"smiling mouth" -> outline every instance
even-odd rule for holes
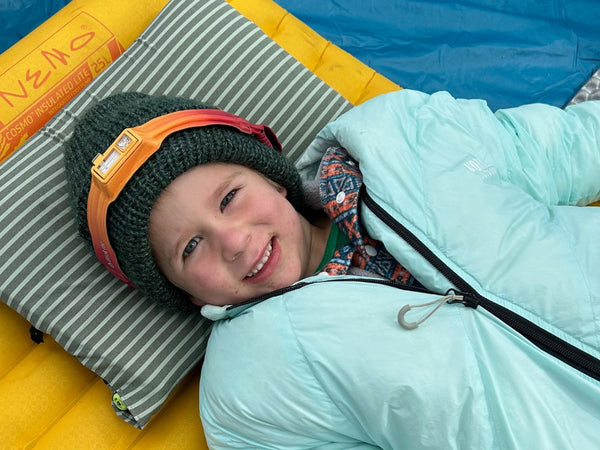
[[[246,276],[246,278],[250,278],[255,276],[264,266],[267,262],[271,256],[272,250],[272,240],[268,245],[263,256],[259,262],[257,264]]]

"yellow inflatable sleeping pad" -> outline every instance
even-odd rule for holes
[[[74,0],[27,36],[0,55],[0,162],[5,159],[51,118],[59,110],[121,54],[145,28],[167,2],[167,0],[147,0],[144,8],[131,8],[127,1],[114,0],[96,1]]]
[[[3,406],[0,410],[0,448],[77,449],[81,448],[110,449],[148,448],[207,449],[198,413],[198,395],[199,369],[182,383],[167,403],[143,431],[130,426],[116,416],[111,407],[111,392],[102,380],[59,347],[49,336],[44,336],[44,343],[37,345],[30,339],[28,322],[4,304],[0,304],[0,401]],[[400,88],[323,38],[270,0],[228,0],[239,12],[254,22],[269,36],[352,103],[357,104],[378,94]],[[0,83],[10,70],[27,70],[12,61],[24,63],[23,55],[28,55],[77,16],[86,15],[86,20],[105,25],[124,47],[128,47],[167,1],[163,0],[145,1],[143,11],[132,7],[133,1],[75,0],[31,34],[0,56]],[[88,63],[109,60],[125,49],[105,45],[94,55],[87,55]],[[0,141],[0,162],[19,146]],[[17,116],[35,105],[37,98],[21,104]],[[73,88],[64,103],[84,87]],[[53,84],[42,96],[52,95],[57,84]],[[20,145],[29,135],[23,132],[17,139]],[[13,96],[14,103],[22,98]]]

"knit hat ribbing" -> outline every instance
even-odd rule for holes
[[[260,172],[270,179],[286,188],[288,200],[299,210],[302,206],[302,189],[299,174],[295,168],[284,156],[262,144],[255,138],[231,127],[217,125],[187,129],[171,134],[163,142],[159,150],[142,165],[110,206],[107,215],[107,226],[109,238],[121,268],[135,286],[148,298],[159,303],[184,309],[193,308],[188,295],[169,282],[160,271],[153,258],[149,238],[149,218],[152,207],[161,193],[171,181],[193,167],[210,162],[222,162],[240,164]],[[90,109],[78,122],[65,150],[65,161],[67,176],[70,183],[73,205],[80,234],[91,244],[91,237],[87,221],[87,203],[91,181],[90,171],[94,157],[104,152],[124,129],[141,125],[158,116],[184,109],[210,109],[214,107],[192,100],[174,97],[154,96],[131,92],[113,95],[101,101]]]

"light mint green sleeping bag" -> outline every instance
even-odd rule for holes
[[[600,208],[578,207],[600,198],[600,102],[586,102],[563,110],[543,105],[533,105],[492,113],[482,101],[454,100],[448,93],[426,94],[405,90],[378,97],[355,108],[325,128],[297,164],[305,180],[315,176],[322,155],[330,145],[343,145],[359,163],[367,190],[362,193],[361,219],[369,234],[380,241],[431,293],[399,288],[371,278],[314,276],[259,302],[219,311],[223,318],[214,324],[203,368],[200,390],[200,409],[208,444],[213,448],[329,449],[358,448],[453,449],[592,449],[600,444],[600,248],[597,237],[600,230]],[[441,305],[432,315],[412,330],[398,325],[398,312],[406,305],[401,319],[410,326]],[[443,296],[449,291],[460,296],[449,304]],[[442,298],[430,307],[415,307]]]

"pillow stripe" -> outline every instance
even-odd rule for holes
[[[12,198],[13,202],[0,216],[0,220],[6,220],[8,227],[18,223],[28,214],[39,208],[35,203],[44,201],[49,197],[62,188],[66,187],[67,183],[61,175],[60,170],[48,177],[44,181],[49,183],[57,179],[59,183],[50,189],[45,185],[34,179],[19,188],[29,189],[30,184],[33,190],[29,196],[20,196],[16,195]],[[0,235],[0,239],[4,236],[11,234],[11,229],[4,229]],[[22,210],[18,216],[14,216],[14,211]]]
[[[70,332],[76,336],[77,330],[77,325],[87,322],[85,319],[90,309],[95,306],[91,303],[84,305],[79,303],[75,304],[70,304],[70,297],[77,294],[77,289],[72,286],[68,286],[60,295],[55,295],[45,301],[46,308],[38,320],[43,321],[48,317],[48,323],[47,328],[49,333],[53,335],[58,342],[61,342],[65,349],[70,349],[70,342],[65,342]],[[94,267],[89,267],[86,272],[78,273],[73,272],[69,274],[71,278],[85,278],[94,279],[90,276],[97,269]],[[98,288],[97,283],[91,283],[92,288]],[[81,271],[81,265],[74,269]]]
[[[10,158],[2,163],[3,177],[2,182],[6,182],[2,189],[7,189],[7,196],[11,193],[9,189],[20,189],[19,183],[23,180],[20,179],[20,169],[26,170],[29,165],[29,158],[36,158],[36,161],[40,161],[44,159],[44,154],[38,151],[32,151],[42,146],[46,148],[47,144],[44,140],[44,135],[41,130],[35,134],[27,141],[27,145],[19,148],[19,157]]]
[[[183,356],[175,361],[179,361],[175,366],[169,369],[166,361],[163,361],[162,369],[166,369],[168,373],[180,373],[184,361],[188,358],[194,356],[194,351],[189,347],[186,352],[182,355]],[[200,338],[204,341],[208,338],[210,331],[212,327],[208,326],[204,326],[195,328],[194,331],[201,331]],[[141,396],[139,401],[141,405],[145,401],[150,401],[151,398],[156,398],[156,395],[152,393],[149,393],[145,396]],[[138,385],[132,392],[135,394],[141,392],[142,386]],[[164,376],[162,382],[163,386],[161,387],[166,387],[169,377]],[[187,347],[181,342],[178,348],[185,350]],[[134,402],[134,407],[136,406]]]
[[[72,297],[79,294],[78,285],[70,281],[63,273],[71,268],[75,269],[79,272],[72,273],[75,279],[84,275],[86,266],[80,265],[66,265],[56,267],[60,274],[57,278],[49,278],[45,284],[38,282],[31,286],[31,291],[28,295],[21,298],[19,305],[24,308],[27,307],[33,315],[27,318],[34,324],[48,324],[44,326],[48,333],[56,337],[56,331],[60,328],[60,324],[57,319],[49,323],[46,317],[53,319],[53,314],[58,313],[62,311],[71,309],[74,315],[78,315],[81,313],[82,305],[79,301],[75,302],[71,302]],[[87,254],[88,250],[82,246],[77,246],[78,254],[82,257]],[[97,267],[89,265],[89,270],[93,270],[97,272]],[[51,263],[45,267],[53,267]],[[62,341],[55,339],[59,342],[64,345]]]
[[[8,260],[3,263],[7,273],[16,271],[18,268],[16,261],[22,257],[21,252],[25,250],[23,241],[27,241],[27,245],[36,245],[39,240],[46,240],[46,233],[52,229],[60,220],[69,216],[70,212],[66,209],[58,209],[61,204],[60,199],[49,205],[49,208],[56,208],[55,211],[61,211],[55,215],[40,228],[36,222],[26,219],[26,210],[18,216],[24,219],[21,223],[27,223],[27,226],[19,228],[19,231],[12,236],[8,234],[5,236],[10,239],[6,243],[2,242],[2,236],[0,236],[0,245],[10,256]],[[0,271],[0,279],[4,279],[7,284],[8,280]],[[3,286],[0,283],[0,291]],[[16,221],[17,225],[20,222]]]
[[[232,94],[240,91],[246,91],[252,87],[251,78],[245,74],[238,71],[236,67],[227,64],[228,60],[225,58],[243,59],[249,73],[256,74],[260,68],[262,62],[260,57],[267,51],[277,47],[273,40],[264,45],[259,38],[259,32],[255,30],[255,33],[249,33],[237,42],[235,47],[231,48],[219,65],[216,65],[212,70],[213,73],[220,69],[222,70],[220,75],[224,83],[225,89],[219,89],[219,86],[214,84],[206,91],[205,95],[210,98],[215,98],[214,102],[217,104],[232,104],[232,100],[225,100],[228,94]],[[205,79],[203,84],[196,87],[196,91],[201,91],[208,84]],[[263,47],[259,52],[255,49]]]
[[[90,301],[82,308],[78,305],[72,305],[71,307],[63,308],[66,315],[71,315],[72,318],[59,328],[58,321],[62,318],[61,314],[57,314],[55,318],[48,323],[51,329],[57,329],[56,334],[56,339],[60,341],[65,341],[65,347],[70,348],[74,345],[76,338],[81,333],[85,333],[86,328],[94,323],[97,328],[103,328],[111,324],[107,320],[109,311],[97,307],[98,302]],[[116,289],[119,294],[126,289],[125,285],[118,284],[116,279],[105,285],[99,277],[81,291],[81,295],[85,297],[88,293],[97,291],[100,299],[105,292]],[[80,345],[74,349],[74,353],[80,353],[85,343],[94,336],[90,335],[82,340]],[[86,272],[80,277],[84,279],[89,277],[97,268],[91,265]],[[58,299],[58,302],[67,295],[72,293],[77,287],[74,283],[72,288],[64,292]],[[72,330],[72,336],[66,336],[66,330]],[[73,309],[79,307],[78,315]]]
[[[241,21],[239,16],[222,16],[217,21],[212,21],[212,14],[202,20],[197,22],[192,32],[201,29],[203,34],[210,36],[214,29],[218,31],[206,41],[205,46],[210,51],[208,59],[201,53],[194,53],[192,48],[187,49],[182,53],[179,63],[184,67],[191,63],[199,69],[203,74],[207,67],[213,67],[213,71],[219,68],[218,64],[226,61],[223,52],[229,51],[227,41],[223,39],[231,30],[226,27],[227,19],[239,22],[237,28],[233,33],[231,37],[237,42],[247,39],[247,34],[258,36],[257,30],[253,29],[249,23]],[[176,88],[185,79],[185,83],[177,89],[185,93],[197,81],[193,78],[185,78],[186,72],[182,71],[177,77],[172,78],[163,73],[159,80],[154,81],[153,85],[158,86],[160,91],[166,90],[170,91]],[[207,72],[200,85],[213,78],[214,72]],[[205,23],[209,23],[208,27],[204,28]],[[176,34],[175,37],[181,37]]]
[[[286,60],[278,58],[276,53],[272,51],[272,46],[267,47],[270,51],[266,54],[264,59],[261,59],[260,64],[272,68],[272,75],[268,77],[262,77],[262,75],[258,70],[250,74],[245,76],[246,83],[254,92],[259,92],[271,84],[267,84],[278,79],[275,75],[280,74]],[[246,105],[248,96],[243,88],[238,88],[237,85],[232,83],[229,89],[221,91],[221,95],[216,100],[217,104],[229,103],[238,104],[243,98]],[[245,74],[239,73],[235,83],[242,83],[241,79]],[[231,96],[230,100],[226,100],[226,96]],[[243,111],[243,107],[237,106]]]
[[[158,56],[175,69],[172,74],[168,74],[158,68],[149,72],[149,76],[144,76],[141,81],[142,73],[130,78],[124,86],[126,91],[135,85],[143,89],[149,86],[156,87],[160,93],[173,92],[181,80],[193,80],[194,76],[190,78],[185,74],[191,64],[199,70],[203,67],[198,67],[198,60],[208,53],[204,58],[219,58],[218,51],[212,48],[211,39],[206,39],[217,25],[221,25],[219,35],[224,43],[229,32],[232,37],[237,37],[238,29],[229,27],[227,21],[221,16],[217,21],[212,18],[219,10],[214,10],[207,15],[199,18],[198,13],[203,11],[192,11],[186,21],[182,24],[181,28],[172,24],[166,25],[163,35],[165,49],[171,47],[178,50],[166,53],[161,45],[161,50],[153,54],[149,54],[150,46],[144,47],[145,53],[144,57],[152,58]],[[206,52],[194,52],[194,48],[185,46],[179,46],[180,41],[186,42],[186,27],[192,28],[191,33],[197,34],[205,39]],[[145,42],[147,38],[142,34],[139,38],[141,42]],[[239,16],[231,15],[234,20],[240,20]],[[171,80],[173,80],[173,84],[163,85]],[[196,23],[195,27],[190,27],[190,23]],[[189,54],[193,55],[195,59],[189,59]],[[185,89],[177,88],[181,92],[185,92]],[[221,10],[227,5],[222,4]],[[216,42],[216,36],[213,36],[214,42]],[[226,11],[226,16],[231,12]],[[244,26],[250,26],[246,22]],[[174,78],[173,74],[178,74]]]
[[[337,117],[348,109],[345,104],[337,104],[333,101],[328,103],[324,101],[325,104],[316,118],[319,122],[326,121],[328,117]],[[315,135],[308,128],[309,115],[292,125],[296,125],[299,129],[303,129],[306,125],[306,132],[299,138],[303,141],[310,141]],[[287,153],[287,157],[295,161],[299,158],[304,149],[300,148],[296,148],[295,151],[291,151]],[[281,141],[283,147],[291,147],[290,136],[289,135]],[[328,98],[331,94],[330,92],[322,98]],[[286,136],[285,132],[283,135]]]
[[[28,272],[26,277],[22,278],[19,283],[14,289],[14,293],[20,293],[21,289],[26,293],[29,289],[28,285],[34,278],[38,274],[42,275],[41,279],[35,281],[36,284],[41,285],[51,277],[57,274],[60,270],[61,266],[54,266],[48,271],[49,268],[37,263],[37,253],[32,253],[22,266],[25,266],[24,271]],[[71,256],[82,250],[74,246],[69,247],[68,244],[77,242],[78,238],[76,235],[69,236],[66,241],[61,236],[57,235],[53,240],[48,240],[45,245],[39,247],[38,252],[40,253],[49,248],[48,252],[52,252],[60,260],[69,260]],[[61,235],[71,224],[67,224],[58,230]],[[73,266],[67,274],[67,278],[71,271],[75,270],[77,266]],[[24,302],[20,302],[18,311],[20,312]],[[20,272],[16,272],[10,277],[12,278]],[[65,251],[70,251],[67,255],[63,256]],[[24,300],[30,294],[24,294]],[[35,266],[35,268],[29,268],[30,265]],[[15,281],[19,281],[18,276]]]
[[[112,310],[102,310],[102,315],[109,320],[107,322],[103,321],[103,325],[107,324],[117,330],[130,329],[138,333],[146,333],[149,328],[145,323],[144,327],[147,329],[140,328],[136,328],[128,322],[133,317],[138,316],[140,310],[144,311],[144,314],[149,315],[157,311],[145,303],[138,302],[139,305],[131,306],[131,301],[137,300],[137,296],[135,292],[129,292],[122,299],[122,304],[120,308]],[[90,336],[88,340],[83,340],[77,349],[78,353],[87,354],[89,355],[82,358],[84,363],[94,370],[102,361],[95,365],[92,360],[93,356],[97,353],[105,352],[110,353],[124,343],[126,343],[122,350],[125,354],[129,354],[129,348],[134,347],[137,343],[137,339],[126,340],[127,334],[121,333],[117,336],[108,333],[101,336]],[[106,375],[106,373],[102,373],[103,378],[109,379]],[[121,301],[120,296],[117,300]]]
[[[305,124],[309,117],[312,118],[321,111],[327,107],[331,107],[333,103],[331,96],[327,96],[328,92],[321,86],[316,88],[314,92],[310,92],[299,104],[300,116],[304,117],[303,124]],[[292,115],[290,114],[284,116],[285,121],[279,127],[285,136],[293,129],[298,126]],[[291,100],[301,100],[302,95],[299,91]],[[315,102],[314,99],[320,99]],[[286,140],[286,143],[289,139],[289,136]],[[306,86],[307,91],[310,89]]]
[[[168,354],[171,352],[176,353],[181,349],[186,348],[185,343],[177,339],[177,336],[187,329],[192,323],[194,317],[188,317],[185,321],[176,326],[170,321],[168,327],[172,332],[165,336],[157,334],[140,349],[150,351],[160,354]],[[122,367],[120,371],[113,375],[114,379],[118,380],[122,380],[123,386],[127,387],[130,382],[128,376],[124,376],[124,372],[132,366],[131,362]],[[152,366],[154,371],[161,372],[170,371],[169,365],[168,361],[163,360],[160,364]],[[150,361],[146,360],[138,368],[142,370],[146,368],[150,365]],[[132,395],[137,394],[140,390],[139,385],[137,388],[130,386]],[[157,347],[152,344],[159,344]]]
[[[278,58],[279,55],[273,52],[272,56],[264,63],[272,68],[272,72],[265,76],[261,73],[257,72],[252,75],[252,81],[256,83],[253,88],[258,98],[265,99],[269,97],[269,94],[273,95],[273,92],[279,92],[280,87],[285,80],[289,80],[295,70],[299,75],[303,72],[296,70],[297,68],[290,58]],[[238,107],[242,114],[246,116],[256,116],[258,108],[254,97],[247,95],[240,89],[236,95],[232,100],[235,104],[242,102]]]
[[[71,345],[67,339],[69,335],[77,336],[76,329],[63,327],[61,322],[62,316],[61,312],[72,315],[80,324],[87,313],[90,304],[100,310],[104,298],[99,295],[105,290],[100,288],[103,284],[102,277],[96,276],[101,272],[95,263],[91,264],[79,264],[75,267],[83,273],[71,279],[60,274],[63,281],[62,292],[58,291],[40,298],[40,303],[45,305],[44,309],[38,319],[42,323],[46,322],[56,340],[66,347]],[[125,288],[114,279],[108,284],[106,292],[116,290],[120,293]],[[90,298],[89,293],[96,288],[100,294],[95,298]],[[80,247],[82,257],[86,256],[89,250],[85,247]],[[72,280],[90,280],[84,284]],[[77,298],[76,302],[71,301],[73,297]],[[63,270],[67,270],[66,265]],[[114,296],[116,300],[116,291]]]
[[[16,294],[20,294],[23,289],[24,300],[26,300],[30,287],[24,286],[26,282],[30,281],[35,275],[48,268],[39,263],[39,258],[44,254],[44,250],[51,248],[53,243],[62,240],[61,234],[69,227],[68,223],[57,229],[51,239],[47,239],[44,244],[38,247],[34,251],[28,252],[24,252],[25,258],[17,267],[7,267],[7,277],[1,277],[5,280],[2,286],[2,290],[11,290]],[[21,313],[20,304],[17,304],[15,309]],[[71,240],[75,239],[75,236],[70,236]],[[10,287],[13,282],[17,285]],[[10,302],[8,306],[14,306]]]
[[[260,110],[266,116],[272,117],[270,118],[269,125],[276,128],[276,124],[283,119],[282,112],[287,105],[288,97],[294,86],[299,86],[301,79],[305,76],[304,72],[297,67],[293,67],[288,79],[281,78],[275,85],[274,88],[284,87],[281,91],[275,91],[271,90],[272,96],[269,101],[263,101],[256,103],[252,110],[248,111],[248,116],[254,117],[258,115]],[[263,99],[269,98],[268,94],[263,97]]]
[[[148,352],[153,351],[160,353],[169,343],[161,333],[157,333],[150,339],[142,343],[136,343],[139,347],[139,351],[143,352],[148,351]],[[178,322],[176,317],[172,317],[162,326],[163,334],[165,330],[173,330],[170,334],[171,338],[176,338],[183,326],[193,319],[191,317],[179,325],[179,328],[175,328]],[[125,372],[131,368],[131,362],[130,364],[126,364],[119,368],[115,367],[111,377],[116,380],[122,380],[124,387],[127,383],[127,378],[122,378]],[[158,316],[149,322],[149,325],[154,325],[154,327],[159,320]],[[124,334],[122,337],[122,341],[127,341],[128,336]],[[162,341],[162,346],[154,347],[158,341],[159,345]],[[144,363],[148,365],[152,363],[149,359]],[[118,344],[120,342],[116,341],[112,345]],[[144,319],[148,315],[144,314]],[[155,367],[155,371],[160,369]],[[170,336],[166,336],[167,340]]]

